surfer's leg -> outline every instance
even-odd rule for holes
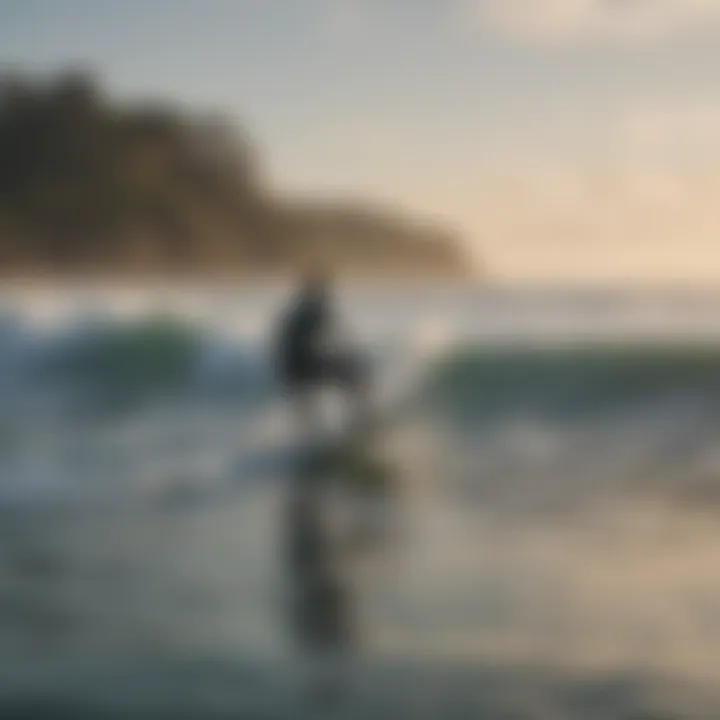
[[[307,433],[312,437],[321,426],[321,417],[320,406],[318,398],[317,389],[312,385],[305,384],[301,387],[297,387],[292,394],[292,401],[295,427],[302,433]]]
[[[343,378],[346,397],[350,406],[353,419],[353,427],[356,432],[362,432],[370,428],[372,417],[372,394],[367,369],[358,357],[346,357]]]
[[[324,371],[326,382],[339,388],[343,395],[348,406],[352,419],[352,427],[357,430],[365,429],[369,422],[371,405],[367,370],[359,357],[348,354],[341,354],[326,358]]]
[[[285,386],[290,405],[296,432],[312,431],[319,421],[317,404],[314,392],[314,376],[309,360],[305,357],[302,361],[298,359],[290,366],[286,376]]]

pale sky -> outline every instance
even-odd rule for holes
[[[154,95],[226,111],[248,128],[263,150],[272,182],[282,189],[311,195],[328,193],[393,202],[409,210],[448,219],[486,261],[495,277],[508,280],[719,281],[720,273],[720,0],[0,0],[0,66],[50,70],[72,62],[88,62],[119,95]]]

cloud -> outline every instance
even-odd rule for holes
[[[703,27],[709,22],[720,22],[720,0],[469,0],[467,7],[472,21],[476,27],[507,39],[542,44],[565,45],[589,43],[645,43],[660,42]]]
[[[368,6],[356,0],[335,0],[326,6],[324,17],[324,25],[331,37],[341,42],[360,40],[373,33],[376,27],[375,19]]]
[[[640,154],[645,158],[653,157],[666,163],[677,162],[684,164],[691,163],[697,166],[704,166],[711,163],[714,168],[720,166],[720,102],[710,99],[702,102],[685,103],[681,102],[671,105],[667,103],[641,103],[627,111],[625,132],[628,148],[636,154]]]
[[[324,133],[322,151],[337,164],[337,174],[326,186],[336,191],[353,172],[347,189],[354,192],[362,178],[368,195],[388,199],[419,213],[434,215],[459,228],[496,277],[511,278],[597,280],[689,280],[716,281],[720,276],[720,247],[717,240],[720,212],[720,99],[710,96],[629,98],[603,110],[595,122],[580,122],[564,129],[562,139],[541,131],[531,139],[518,137],[512,130],[493,139],[492,149],[469,140],[458,154],[451,138],[436,146],[428,142],[424,129],[367,115],[344,120],[335,132]],[[538,114],[533,121],[542,126],[556,122],[556,114]]]
[[[638,101],[610,112],[602,129],[593,129],[586,140],[602,150],[579,153],[567,148],[505,149],[495,166],[478,173],[473,185],[473,197],[465,201],[464,215],[470,216],[475,201],[475,233],[487,252],[490,264],[502,276],[688,279],[716,280],[720,275],[720,249],[717,243],[717,229],[720,225],[720,102],[707,97],[675,103],[668,101]]]

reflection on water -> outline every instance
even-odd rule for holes
[[[662,341],[619,356],[594,347],[550,352],[519,346],[488,355],[488,327],[499,327],[510,299],[538,327],[558,328],[556,310],[521,297],[489,298],[488,307],[455,296],[394,304],[371,298],[357,305],[357,318],[393,386],[413,396],[377,443],[395,492],[383,502],[362,495],[347,477],[377,477],[378,468],[345,458],[335,463],[332,477],[345,485],[314,482],[258,362],[263,317],[272,317],[273,301],[227,300],[226,326],[194,313],[200,328],[114,333],[123,364],[98,352],[94,332],[69,313],[39,325],[30,301],[18,309],[21,321],[3,330],[0,352],[5,402],[0,410],[0,707],[3,717],[216,717],[312,717],[304,682],[335,699],[334,710],[360,717],[604,718],[717,718],[720,713],[720,582],[716,570],[720,544],[717,515],[720,353],[709,325],[702,341],[675,338],[668,320]],[[603,310],[602,329],[628,323],[627,306],[619,299],[601,309],[556,305],[579,326]],[[87,402],[99,385],[120,390],[110,404]],[[649,301],[633,311],[657,329],[659,310]],[[123,393],[163,378],[153,393]],[[439,340],[438,328],[460,327],[458,334]],[[310,673],[307,658],[331,657]],[[164,385],[167,366],[174,368],[172,388]],[[188,365],[188,348],[196,344],[199,355]],[[122,366],[141,356],[137,370]],[[60,353],[65,365],[46,362]]]

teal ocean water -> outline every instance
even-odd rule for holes
[[[720,540],[720,295],[664,291],[354,287],[339,295],[346,320],[374,363],[380,412],[394,418],[380,440],[397,483],[381,552],[344,565],[359,632],[351,657],[350,688],[332,717],[608,718],[717,718],[720,710],[720,584],[716,570]],[[298,689],[308,661],[293,645],[286,604],[288,580],[282,558],[295,431],[267,363],[273,319],[288,297],[282,288],[25,288],[5,289],[0,299],[0,713],[8,717],[315,717]]]

